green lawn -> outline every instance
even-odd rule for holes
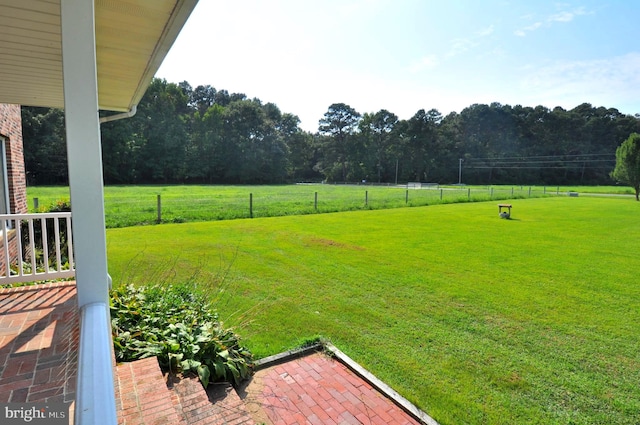
[[[305,338],[321,334],[443,424],[640,424],[640,288],[637,275],[640,265],[637,249],[640,236],[640,204],[629,198],[555,197],[513,200],[512,220],[499,220],[495,201],[396,209],[110,229],[107,233],[110,272],[116,284],[146,282],[160,279],[183,280],[198,270],[202,289],[216,299],[222,320],[236,328],[259,358],[293,347]]]

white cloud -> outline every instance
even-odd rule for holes
[[[546,20],[549,22],[568,22],[572,21],[575,17],[588,14],[585,10],[583,6],[575,9],[571,11],[563,11],[557,14],[552,15]]]
[[[452,57],[460,54],[465,52],[476,45],[478,44],[471,39],[461,38],[451,40],[451,47],[448,53],[447,52],[447,57]]]
[[[533,23],[513,32],[517,36],[524,37],[528,33],[536,30],[542,27],[549,27],[555,23],[567,23],[573,21],[575,17],[594,13],[586,11],[584,7],[581,7],[570,10],[564,10],[549,16],[543,20]],[[559,5],[563,7],[567,5]]]
[[[575,15],[570,12],[561,12],[561,13],[553,15],[548,18],[547,22],[568,22],[572,21]]]
[[[469,37],[453,39],[451,43],[451,48],[447,55],[449,58],[463,53],[476,47],[480,45],[482,39],[491,35],[494,31],[494,27],[495,26],[491,25],[487,27],[479,30],[470,36]]]
[[[548,106],[553,104],[560,105],[574,105],[584,102],[588,102],[599,106],[636,105],[640,108],[640,53],[634,52],[621,56],[595,60],[573,61],[562,61],[538,68],[532,72],[529,68],[528,73],[521,81],[521,88],[524,92],[535,93],[531,96],[535,101]]]
[[[485,37],[491,35],[494,31],[494,27],[495,26],[491,25],[489,27],[482,29],[475,34],[479,37]]]
[[[535,23],[530,25],[519,30],[515,30],[515,35],[522,37],[523,37],[529,32],[534,31],[542,26],[544,24],[541,22],[537,22]]]
[[[408,71],[413,74],[428,70],[431,70],[437,67],[439,63],[439,61],[436,55],[428,55],[413,63],[408,67]]]

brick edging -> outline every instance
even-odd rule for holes
[[[25,292],[36,291],[46,289],[65,287],[76,287],[76,281],[61,281],[59,282],[49,282],[41,284],[29,285],[18,286],[6,288],[0,288],[0,294],[7,294]]]
[[[306,347],[290,350],[254,361],[254,366],[256,371],[270,367],[279,364],[283,363],[315,353],[325,351],[325,345],[320,342]]]
[[[415,405],[399,394],[389,386],[356,362],[332,344],[327,342],[323,345],[328,354],[335,358],[350,370],[368,383],[412,417],[417,420],[422,424],[427,425],[440,425],[437,421],[420,409]]]

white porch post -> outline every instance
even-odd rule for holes
[[[98,106],[93,0],[61,0],[63,68],[66,128],[70,190],[73,220],[73,233],[75,250],[78,302],[80,307],[93,302],[108,302],[108,296],[105,223],[104,215],[102,162]]]
[[[108,284],[104,211],[102,163],[98,107],[95,35],[94,0],[61,0],[62,50],[65,111],[70,189],[73,220],[73,234],[76,268],[77,294],[79,307],[81,311],[80,338],[75,414],[76,424],[116,424],[116,415],[111,350],[111,335],[108,304]]]

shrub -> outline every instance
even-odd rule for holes
[[[230,329],[224,329],[218,318],[205,298],[194,291],[193,285],[187,284],[177,285],[156,285],[140,286],[128,285],[111,291],[111,307],[112,329],[116,361],[131,361],[157,355],[161,368],[172,373],[196,373],[205,388],[210,382],[223,381],[231,382],[236,386],[244,379],[250,377],[253,367],[253,356],[251,352],[240,345],[240,338]]]
[[[70,212],[71,210],[71,205],[69,200],[63,199],[62,200],[58,200],[50,204],[49,208],[45,208],[41,209],[41,212]]]

